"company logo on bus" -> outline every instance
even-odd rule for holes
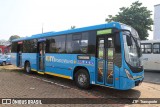
[[[76,62],[77,61],[65,59],[60,59],[56,58],[53,56],[46,56],[46,61],[49,62],[53,62],[64,63],[75,64]]]

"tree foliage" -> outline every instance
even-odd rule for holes
[[[124,7],[120,8],[120,12],[118,12],[118,14],[114,16],[110,15],[109,14],[105,21],[108,22],[116,21],[119,22],[129,25],[136,29],[139,35],[141,40],[146,40],[149,34],[148,35],[148,30],[152,31],[151,25],[153,25],[153,21],[151,17],[152,14],[150,13],[153,11],[148,10],[147,7],[143,7],[142,5],[143,4],[138,1],[135,2],[130,5],[130,7]]]
[[[10,42],[15,39],[17,39],[21,37],[17,35],[12,35],[9,39]]]

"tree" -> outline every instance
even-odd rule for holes
[[[120,12],[118,12],[118,14],[114,16],[110,15],[109,14],[105,21],[108,22],[115,21],[123,23],[131,26],[136,29],[139,35],[141,40],[146,40],[149,34],[148,35],[148,30],[152,31],[151,25],[153,25],[153,21],[151,17],[152,14],[150,13],[153,11],[148,10],[147,7],[143,7],[142,5],[143,4],[138,1],[135,2],[130,5],[130,7],[124,7],[120,8]]]
[[[12,35],[9,39],[10,42],[15,39],[17,39],[21,37],[17,35]]]

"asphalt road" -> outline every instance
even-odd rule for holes
[[[144,80],[146,82],[155,83],[160,84],[160,70],[159,72],[157,71],[158,72],[154,71],[145,71],[144,76],[145,77]]]

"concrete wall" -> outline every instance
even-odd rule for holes
[[[160,39],[160,4],[156,5],[154,7],[154,29],[153,27],[154,34],[154,38],[152,39],[158,40],[156,39]]]

